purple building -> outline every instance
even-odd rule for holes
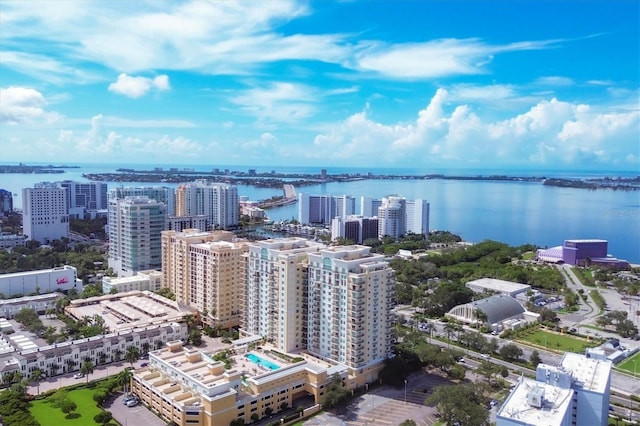
[[[584,265],[588,263],[618,268],[627,268],[629,265],[627,261],[618,259],[607,254],[608,244],[607,240],[591,239],[585,239],[583,240],[565,240],[563,245],[546,249],[538,249],[537,254],[538,260],[557,263],[566,263],[572,265]]]

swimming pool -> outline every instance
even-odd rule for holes
[[[274,363],[264,359],[252,353],[246,355],[246,358],[257,365],[265,367],[271,370],[275,370],[280,368],[280,366]]]

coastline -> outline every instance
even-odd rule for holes
[[[149,170],[119,169],[114,173],[83,173],[83,178],[93,181],[116,182],[137,182],[144,183],[155,182],[176,183],[191,182],[203,179],[221,183],[249,185],[267,188],[279,188],[286,184],[290,184],[299,187],[336,182],[341,183],[362,180],[455,180],[478,181],[521,182],[540,183],[547,186],[551,186],[593,190],[598,189],[608,189],[630,191],[640,190],[640,177],[590,178],[592,179],[549,178],[542,176],[474,175],[476,176],[433,174],[418,175],[412,174],[378,174],[368,173],[364,175],[359,173],[353,174],[328,174],[278,173],[274,171],[268,173],[227,171],[221,172],[216,170],[209,172],[190,170]]]

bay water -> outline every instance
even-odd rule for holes
[[[565,239],[605,239],[609,241],[609,253],[632,263],[640,263],[640,191],[617,191],[609,189],[593,190],[545,186],[538,182],[477,180],[411,179],[366,179],[347,182],[334,182],[297,188],[298,193],[302,192],[317,195],[350,195],[356,197],[356,213],[359,209],[359,197],[364,196],[380,198],[393,194],[412,199],[427,199],[430,204],[430,229],[450,231],[460,235],[465,241],[478,242],[487,239],[501,241],[511,245],[530,243],[543,247],[560,246]],[[0,174],[0,188],[14,192],[14,208],[21,208],[21,190],[38,182],[68,180],[86,181],[81,174],[112,172],[121,165],[100,165],[92,164],[76,169],[68,169],[63,174]],[[466,175],[481,175],[506,174],[515,176],[575,177],[628,176],[634,173],[597,173],[587,172],[555,173],[533,171],[508,173],[487,170],[470,173],[466,170]],[[239,195],[246,195],[252,200],[260,200],[283,194],[282,189],[262,188],[238,184]],[[267,210],[269,218],[276,221],[298,218],[298,204]],[[363,177],[369,172],[376,174],[398,174],[413,175],[429,173],[441,173],[447,175],[464,175],[456,171],[380,170],[382,169],[361,170]],[[293,168],[277,167],[276,171],[284,173],[321,173],[318,168]],[[109,182],[108,187],[156,185],[177,186],[165,183]],[[327,168],[327,174],[356,173],[352,170]],[[149,170],[151,165],[125,165],[131,168]],[[184,166],[208,172],[212,167]],[[228,169],[246,171],[251,167],[229,167]],[[255,168],[258,172],[271,171],[266,169]]]

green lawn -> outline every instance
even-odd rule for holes
[[[634,375],[634,360],[635,362],[636,373],[640,373],[640,352],[637,352],[636,354],[617,365],[614,368],[624,370]]]
[[[536,253],[533,251],[529,251],[522,254],[523,261],[524,260],[532,260],[536,257]]]
[[[101,408],[97,407],[96,403],[93,399],[94,389],[81,388],[67,392],[69,397],[77,406],[76,414],[80,415],[75,418],[66,418],[64,413],[58,408],[54,408],[48,398],[33,401],[30,411],[36,419],[41,425],[62,425],[71,424],[86,426],[95,425],[93,417],[103,411]]]
[[[588,342],[584,339],[568,335],[563,335],[552,333],[542,330],[536,330],[523,337],[518,337],[518,340],[524,341],[543,347],[548,347],[548,349],[566,352],[584,353],[586,348],[596,346],[592,341]]]

